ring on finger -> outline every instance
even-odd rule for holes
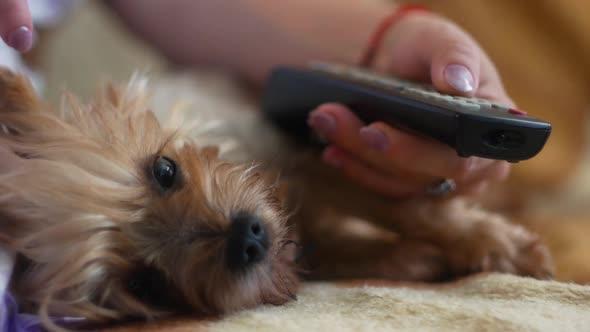
[[[456,182],[452,179],[447,178],[441,181],[437,184],[431,187],[427,190],[428,194],[435,196],[444,196],[456,190],[457,186]]]

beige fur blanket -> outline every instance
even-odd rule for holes
[[[493,274],[475,277],[457,283],[435,286],[425,286],[405,284],[333,284],[309,283],[304,286],[296,302],[277,307],[267,306],[238,313],[217,321],[201,322],[189,319],[181,319],[147,325],[135,325],[112,330],[118,332],[160,331],[177,332],[200,331],[279,331],[283,332],[298,331],[441,331],[519,331],[573,331],[577,332],[590,331],[590,287],[565,283],[540,281],[506,275]]]

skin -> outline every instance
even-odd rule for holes
[[[21,52],[26,52],[30,50],[32,46],[32,36],[33,26],[27,2],[26,0],[0,0],[0,36],[5,43]],[[28,31],[19,33],[17,31],[24,28]]]
[[[314,59],[352,64],[356,63],[364,46],[378,23],[393,10],[391,4],[380,1],[338,0],[292,0],[287,1],[239,0],[197,1],[187,0],[109,0],[108,4],[133,31],[157,48],[171,60],[184,65],[213,65],[231,68],[256,84],[262,84],[273,66],[280,64],[302,65]],[[450,148],[439,143],[395,129],[383,123],[363,123],[346,107],[336,104],[325,104],[310,113],[309,125],[328,141],[329,145],[323,153],[323,160],[353,180],[375,191],[393,197],[419,194],[446,177],[457,181],[457,193],[478,194],[491,182],[504,180],[510,172],[509,163],[473,157],[461,158]],[[442,92],[459,95],[485,98],[510,106],[515,105],[507,95],[494,65],[479,45],[462,29],[448,20],[433,13],[415,13],[405,17],[389,29],[374,66],[377,70],[406,78],[431,82]],[[7,33],[18,26],[32,26],[25,0],[0,0],[0,33],[6,42]],[[450,83],[449,68],[460,66],[472,79],[463,79],[464,84],[459,87]]]

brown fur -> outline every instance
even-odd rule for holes
[[[277,183],[272,172],[251,164],[233,163],[220,158],[216,147],[203,145],[191,135],[192,129],[183,125],[182,115],[173,110],[168,124],[160,123],[148,108],[147,95],[137,80],[126,87],[105,86],[91,104],[82,104],[69,95],[56,112],[38,102],[25,79],[3,70],[0,74],[0,159],[0,239],[19,254],[20,260],[11,287],[21,305],[29,311],[41,313],[48,328],[60,329],[50,321],[52,316],[84,316],[88,323],[100,323],[137,317],[149,319],[184,310],[198,314],[225,313],[262,304],[281,304],[294,298],[298,281],[293,239],[303,246],[304,277],[326,279],[349,278],[380,278],[394,280],[438,281],[481,271],[498,271],[541,278],[551,277],[553,271],[549,253],[533,234],[460,198],[438,200],[427,198],[394,201],[364,190],[348,182],[295,146],[284,147],[284,156],[295,155],[295,160],[285,157],[259,161],[277,166],[289,181],[289,191]],[[268,256],[247,273],[233,273],[224,266],[225,245],[232,215],[242,211],[258,216],[268,229],[271,243]],[[180,179],[171,190],[163,191],[156,186],[150,172],[153,161],[158,155],[173,159],[181,170]],[[145,293],[135,294],[129,284],[137,275],[149,279]]]

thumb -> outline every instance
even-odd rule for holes
[[[449,21],[443,20],[433,15],[416,15],[406,19],[394,33],[394,40],[391,45],[391,55],[389,71],[405,78],[432,82],[439,91],[445,93],[472,96],[478,89],[480,82],[480,70],[482,54],[477,44],[464,32],[458,27]]]
[[[0,35],[4,42],[9,46],[20,52],[27,52],[32,48],[33,42],[33,26],[27,0],[0,0]]]
[[[467,38],[460,35],[455,36],[447,36],[434,45],[433,48],[424,50],[429,53],[424,56],[430,56],[430,72],[432,82],[439,91],[451,94],[458,94],[468,96],[473,96],[479,86],[481,54],[476,45]]]

